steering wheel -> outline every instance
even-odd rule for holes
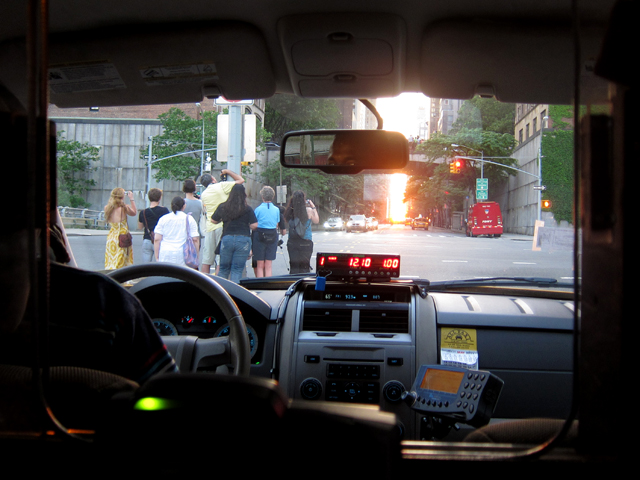
[[[234,368],[233,375],[248,375],[250,368],[250,344],[244,319],[236,304],[226,291],[216,282],[206,275],[200,272],[190,268],[170,264],[153,263],[126,267],[108,272],[108,276],[121,283],[142,277],[161,276],[181,280],[200,289],[214,302],[219,306],[230,327],[230,332],[228,336],[209,339],[201,339],[192,336],[172,337],[163,337],[165,343],[177,362],[181,370],[195,371],[200,360],[207,358],[207,365],[220,365],[231,364]]]

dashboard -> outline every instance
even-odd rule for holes
[[[431,292],[425,295],[412,281],[394,280],[382,283],[354,283],[329,279],[320,288],[315,280],[306,279],[270,290],[250,290],[216,277],[212,277],[227,290],[243,314],[251,343],[251,375],[275,378],[288,396],[295,401],[370,405],[395,414],[404,439],[425,439],[426,416],[409,408],[402,400],[403,394],[410,389],[422,365],[444,365],[490,371],[505,383],[494,413],[494,420],[538,417],[565,418],[571,409],[573,358],[573,305],[571,300],[510,295]],[[209,338],[226,334],[226,322],[219,309],[204,293],[182,281],[149,277],[131,288],[153,318],[160,332]],[[445,440],[461,440],[469,429],[447,434]]]

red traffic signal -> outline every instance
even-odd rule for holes
[[[552,203],[551,200],[542,200],[542,208],[546,209],[550,209],[552,207]]]
[[[463,165],[463,161],[460,159],[455,158],[451,163],[450,166],[450,173],[460,174],[460,170]]]

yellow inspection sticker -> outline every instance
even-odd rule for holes
[[[454,366],[471,369],[478,369],[477,333],[475,329],[463,328],[441,328],[441,364],[444,365]]]

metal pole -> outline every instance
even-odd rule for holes
[[[542,130],[540,135],[540,143],[538,151],[538,178],[539,186],[542,187],[542,179],[541,175],[542,171],[541,164],[542,154],[541,156],[541,152]],[[542,192],[541,188],[538,189],[537,208],[537,219],[541,221],[541,202]]]
[[[148,209],[150,206],[150,201],[148,193],[151,187],[151,176],[152,154],[152,142],[153,136],[148,136],[149,146],[148,146],[147,177],[146,204]]]

